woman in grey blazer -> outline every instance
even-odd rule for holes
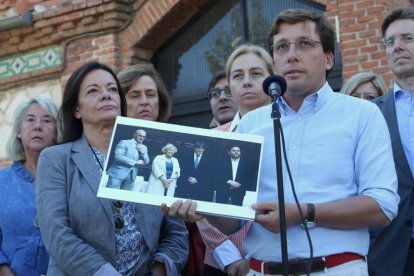
[[[162,215],[159,208],[145,205],[101,199],[96,196],[116,116],[125,114],[125,100],[116,76],[110,68],[97,62],[89,62],[77,69],[69,79],[65,87],[62,104],[59,114],[63,124],[63,144],[44,150],[39,159],[36,181],[38,185],[36,204],[41,233],[46,247],[51,257],[47,275],[144,275],[154,273],[158,275],[179,275],[187,259],[188,249],[187,233],[182,221]]]

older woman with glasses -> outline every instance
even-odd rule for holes
[[[0,184],[1,188],[0,197],[0,275],[37,275],[46,274],[49,258],[40,235],[36,218],[35,203],[35,188],[34,182],[36,175],[36,169],[39,156],[42,150],[56,143],[58,135],[57,118],[58,110],[57,106],[50,98],[39,96],[22,103],[16,110],[14,116],[15,120],[6,148],[10,159],[14,161],[10,167],[0,170]]]
[[[59,115],[63,124],[63,144],[46,149],[39,158],[36,203],[40,228],[45,245],[51,257],[49,265],[48,275],[146,275],[152,273],[159,275],[178,275],[186,261],[188,249],[186,230],[182,222],[163,216],[158,208],[150,206],[103,199],[96,196],[116,117],[126,114],[125,101],[118,79],[108,66],[95,62],[89,62],[79,68],[71,75],[64,89],[63,100]]]

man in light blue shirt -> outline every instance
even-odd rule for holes
[[[393,161],[390,138],[386,123],[380,111],[373,103],[334,92],[325,80],[334,64],[334,33],[324,17],[309,11],[293,9],[283,11],[276,19],[271,32],[270,40],[272,44],[274,72],[287,80],[287,91],[278,102],[286,146],[286,152],[294,185],[301,209],[307,222],[313,245],[312,275],[369,275],[365,258],[368,252],[369,240],[368,227],[375,225],[384,226],[389,224],[397,214],[399,198],[397,192],[397,178]],[[238,132],[264,135],[264,143],[259,188],[258,203],[252,207],[257,211],[255,221],[247,235],[244,244],[250,264],[250,270],[247,275],[279,275],[283,273],[280,238],[276,167],[271,104],[245,114],[239,124]],[[288,271],[293,274],[306,274],[310,252],[304,227],[302,227],[298,208],[294,202],[294,197],[285,164],[283,164],[283,172],[286,208],[287,240],[289,258]],[[186,217],[197,219],[193,202],[174,205],[168,210],[169,214],[183,214],[186,207]],[[238,229],[237,221],[229,221],[225,224],[217,222],[216,226]]]
[[[275,73],[284,77],[287,82],[287,93],[278,101],[286,144],[287,160],[289,164],[297,196],[306,219],[314,223],[309,231],[313,244],[313,254],[316,260],[322,259],[325,263],[325,271],[342,275],[356,270],[361,274],[350,273],[354,275],[367,275],[367,266],[364,259],[368,252],[369,242],[368,226],[377,225],[387,226],[396,215],[399,198],[397,194],[397,181],[392,154],[389,133],[384,118],[374,104],[334,92],[325,80],[334,63],[334,33],[323,17],[307,11],[299,10],[286,10],[280,14],[273,25],[271,38]],[[277,198],[276,167],[274,153],[273,122],[270,118],[272,106],[266,106],[246,115],[239,124],[239,131],[255,134],[263,135],[265,139],[261,172],[257,210],[256,223],[251,227],[244,244],[247,256],[251,260],[250,273],[280,274],[275,263],[281,262],[278,210]],[[309,258],[309,248],[305,231],[301,226],[299,213],[294,198],[286,168],[283,169],[286,207],[287,233],[289,260]],[[295,265],[292,261],[289,265],[291,274]],[[315,272],[321,269],[314,263]]]
[[[371,237],[371,242],[368,260],[370,274],[375,276],[382,275],[414,275],[414,230],[413,226],[414,210],[414,93],[414,9],[408,8],[392,10],[384,19],[382,25],[382,32],[385,51],[390,68],[394,76],[393,92],[375,100],[385,117],[390,131],[395,162],[398,179],[398,192],[400,196],[399,213],[391,225],[385,228],[376,228],[370,229]]]

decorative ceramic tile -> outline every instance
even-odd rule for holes
[[[43,70],[49,68],[58,66],[62,64],[62,49],[60,45],[55,45],[53,46],[30,52],[6,57],[0,59],[0,79],[10,77],[16,76],[27,73],[35,71]]]

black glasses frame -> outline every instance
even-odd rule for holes
[[[232,94],[230,88],[227,86],[226,85],[223,89],[219,88],[214,88],[209,91],[208,91],[207,95],[209,99],[209,100],[216,99],[220,98],[220,97],[223,91],[226,97],[232,96]]]

